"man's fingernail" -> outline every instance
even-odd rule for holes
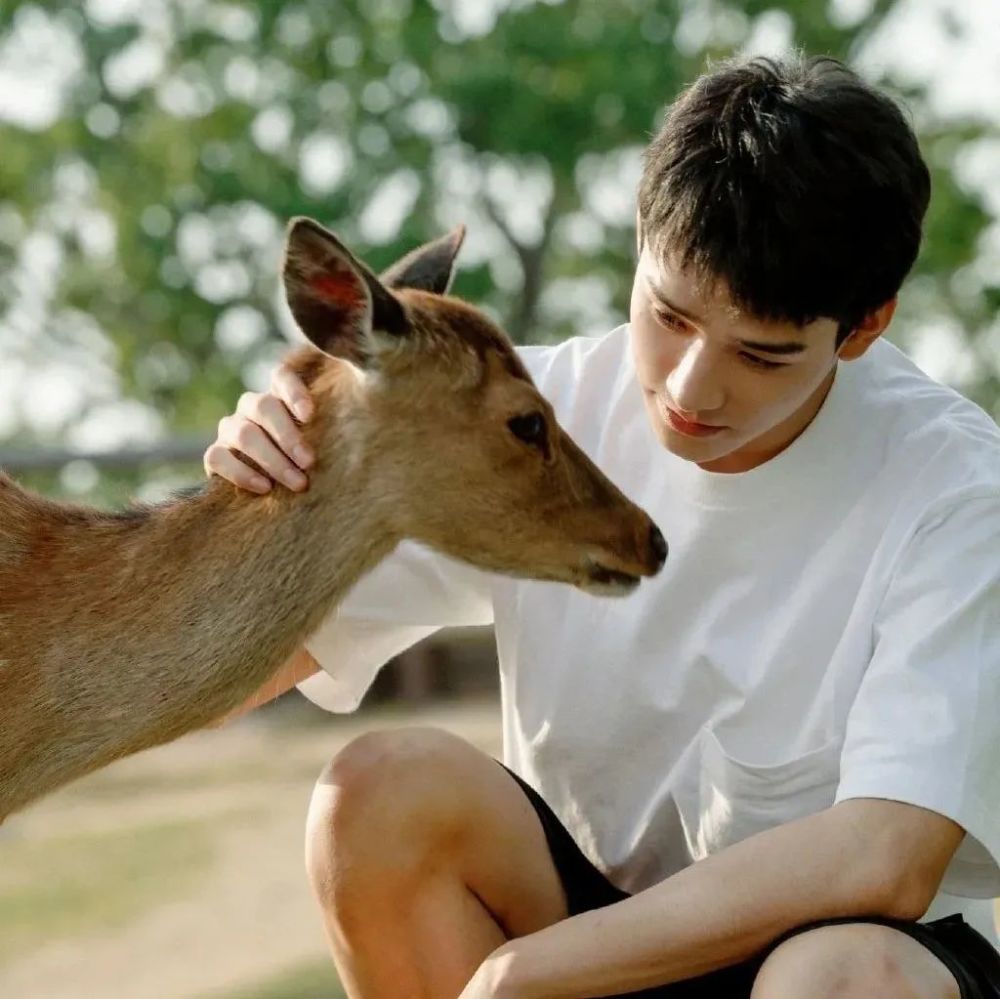
[[[306,477],[300,473],[295,471],[289,471],[283,475],[283,480],[290,488],[298,490],[304,488],[307,483]]]
[[[297,417],[301,421],[307,421],[311,414],[311,408],[309,404],[301,400],[294,403],[294,411]]]
[[[260,492],[266,492],[270,490],[271,485],[268,480],[260,476],[256,476],[251,479],[251,484],[252,488]]]
[[[312,463],[312,453],[306,446],[297,446],[293,452],[293,456],[300,467],[305,467]]]

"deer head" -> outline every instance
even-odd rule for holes
[[[624,594],[662,567],[667,548],[659,529],[609,481],[562,430],[504,333],[479,310],[447,294],[465,229],[460,229],[407,255],[378,278],[333,235],[311,219],[298,218],[289,224],[284,267],[285,290],[292,315],[311,343],[325,355],[324,365],[351,365],[356,399],[345,434],[364,443],[359,449],[371,464],[372,493],[385,508],[392,531],[487,570],[542,580],[568,582],[590,592]],[[315,392],[325,381],[313,378]]]

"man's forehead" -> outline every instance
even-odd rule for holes
[[[684,267],[677,254],[654,254],[644,247],[637,270],[650,295],[672,311],[693,322],[707,328],[715,323],[721,334],[753,349],[789,355],[802,354],[818,341],[813,335],[813,327],[828,326],[835,330],[837,322],[828,318],[818,318],[803,326],[790,321],[761,319],[734,303],[725,280],[711,275],[701,275],[696,268]]]
[[[733,321],[748,319],[745,311],[733,301],[727,282],[719,277],[690,266],[684,267],[679,253],[669,251],[653,252],[647,244],[644,248],[639,263],[640,273],[653,293],[666,302],[695,315],[720,314]]]

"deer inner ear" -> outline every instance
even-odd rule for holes
[[[407,333],[408,325],[402,305],[379,281],[365,265],[354,257],[334,235],[312,220],[301,218],[290,223],[284,265],[284,281],[288,303],[296,322],[314,345],[330,355],[344,357],[363,365],[370,359],[376,346],[372,338],[375,330],[395,337]]]

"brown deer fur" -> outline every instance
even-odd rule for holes
[[[661,566],[666,550],[652,522],[608,481],[559,428],[504,335],[473,307],[444,295],[462,233],[441,239],[404,259],[379,280],[317,224],[298,219],[290,228],[284,278],[291,311],[316,347],[301,348],[292,361],[315,397],[316,416],[302,430],[317,457],[308,492],[297,494],[277,488],[265,497],[252,496],[214,478],[202,490],[158,505],[109,514],[32,495],[0,473],[0,819],[59,786],[119,758],[202,727],[238,705],[272,676],[364,573],[408,536],[489,570],[566,582],[603,592],[626,589]],[[512,433],[508,420],[531,413],[544,416],[544,438],[527,444]]]

